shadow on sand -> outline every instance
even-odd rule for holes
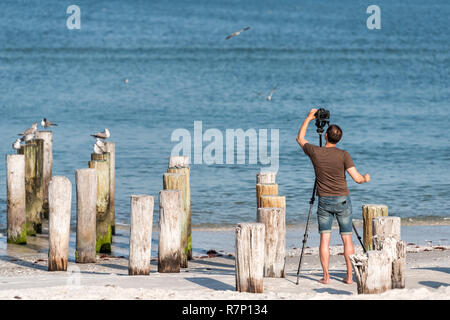
[[[191,278],[186,278],[186,280],[207,288],[215,290],[227,290],[236,291],[235,287],[220,281],[211,278],[203,277],[193,277]]]

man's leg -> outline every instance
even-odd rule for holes
[[[342,242],[343,240],[344,250],[344,255],[346,263],[347,269],[347,274],[343,281],[348,284],[352,284],[353,283],[352,279],[353,277],[352,270],[352,266],[350,261],[349,256],[350,255],[354,253],[354,248],[352,240],[352,234],[341,234]]]
[[[330,279],[329,272],[329,262],[330,258],[329,245],[331,236],[331,232],[324,232],[320,234],[320,244],[319,251],[320,259],[323,271],[323,278],[318,281],[324,284],[328,284]]]

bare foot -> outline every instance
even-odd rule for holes
[[[345,278],[344,277],[343,282],[347,284],[352,284],[353,282],[352,278]]]
[[[328,284],[329,282],[329,278],[323,278],[317,281],[321,283],[324,284]]]

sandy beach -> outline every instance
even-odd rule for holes
[[[235,266],[234,253],[220,250],[213,254],[196,255],[187,268],[176,274],[161,274],[157,272],[156,256],[152,256],[151,272],[149,276],[128,276],[128,267],[126,239],[121,239],[126,232],[125,228],[117,237],[112,255],[98,255],[96,264],[76,264],[72,255],[70,258],[68,272],[47,272],[47,234],[29,238],[29,244],[25,246],[10,245],[0,247],[0,299],[193,299],[197,300],[218,299],[222,300],[269,299],[318,299],[322,300],[339,299],[395,299],[446,300],[450,299],[450,246],[433,244],[421,245],[409,242],[407,248],[406,273],[406,288],[391,290],[382,294],[372,295],[358,295],[356,282],[350,285],[344,284],[342,280],[345,274],[345,265],[341,246],[335,244],[331,248],[331,259],[330,263],[331,281],[327,286],[318,282],[322,275],[317,247],[308,247],[305,252],[304,264],[299,285],[295,284],[300,248],[288,248],[286,263],[286,278],[264,278],[264,293],[260,294],[240,293],[235,291]],[[355,243],[356,252],[362,252],[361,248]],[[310,243],[315,244],[314,238]]]

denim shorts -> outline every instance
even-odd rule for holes
[[[335,215],[339,225],[340,234],[352,234],[352,208],[351,201],[349,196],[322,196],[324,197],[319,197],[317,214],[318,218],[319,232],[324,233],[331,232],[333,222],[333,218]]]

